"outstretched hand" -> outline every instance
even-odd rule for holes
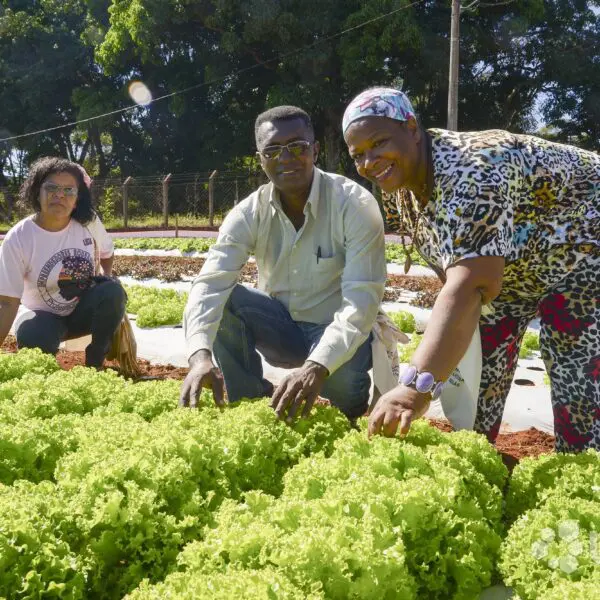
[[[368,433],[369,437],[380,434],[389,437],[395,437],[397,430],[402,436],[407,434],[413,421],[423,415],[428,409],[430,402],[430,394],[423,394],[410,387],[398,385],[380,398],[369,417],[368,424]]]
[[[210,354],[201,350],[192,356],[191,361],[191,368],[182,385],[179,403],[179,407],[187,407],[196,408],[202,388],[212,389],[214,400],[217,406],[224,406],[224,386],[222,373],[213,363]]]
[[[307,361],[303,366],[284,378],[273,394],[271,405],[280,419],[285,418],[289,424],[293,421],[300,407],[304,401],[304,406],[301,417],[308,416],[321,389],[324,381],[328,375],[328,369],[317,363]]]

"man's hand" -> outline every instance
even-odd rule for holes
[[[194,353],[190,358],[190,370],[183,383],[180,396],[179,407],[185,407],[196,408],[199,396],[202,388],[212,389],[214,399],[217,406],[224,406],[224,392],[223,377],[221,371],[213,364],[211,352],[207,350],[202,349]]]
[[[291,423],[303,401],[305,401],[302,417],[308,416],[325,380],[329,373],[327,369],[318,363],[307,361],[304,365],[285,378],[276,389],[273,395],[271,404],[279,418],[283,418],[287,409],[287,422]]]
[[[430,394],[423,394],[410,387],[399,385],[388,392],[381,397],[369,417],[368,426],[368,437],[379,434],[389,437],[394,437],[400,425],[400,435],[407,435],[412,421],[420,417],[426,412],[430,402]]]

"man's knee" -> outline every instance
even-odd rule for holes
[[[239,316],[243,314],[247,310],[251,311],[256,310],[264,310],[266,300],[267,304],[271,299],[268,295],[254,288],[250,288],[241,284],[236,284],[233,289],[225,306],[225,309]]]
[[[368,372],[344,372],[341,370],[335,373],[327,380],[322,393],[327,399],[350,419],[354,419],[364,415],[367,411],[368,407],[371,384],[371,380]]]

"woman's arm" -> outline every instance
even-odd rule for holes
[[[16,316],[21,299],[12,297],[0,295],[0,345],[3,343],[11,328]]]
[[[467,349],[480,316],[481,306],[490,302],[500,293],[505,260],[501,257],[479,257],[461,261],[446,270],[447,279],[436,301],[422,341],[410,361],[418,370],[431,372],[437,380],[446,380],[457,366]],[[369,433],[394,436],[400,424],[400,434],[407,433],[412,420],[422,415],[427,409],[431,394],[422,394],[410,387],[400,385],[381,397],[369,419]]]
[[[114,260],[114,254],[107,258],[101,258],[100,260],[100,264],[104,275],[108,277],[110,277],[112,273],[112,268]]]
[[[501,257],[480,257],[461,261],[446,270],[447,279],[436,301],[422,341],[413,356],[412,363],[420,371],[426,370],[433,373],[437,380],[447,380],[468,348],[480,316],[481,306],[489,303],[500,294],[505,260]]]

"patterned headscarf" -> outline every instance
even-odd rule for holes
[[[352,100],[346,109],[343,118],[342,128],[344,133],[352,122],[365,117],[373,116],[386,117],[404,122],[411,118],[415,118],[415,113],[411,104],[407,96],[399,90],[393,88],[381,87],[377,87],[368,89],[362,92]]]

